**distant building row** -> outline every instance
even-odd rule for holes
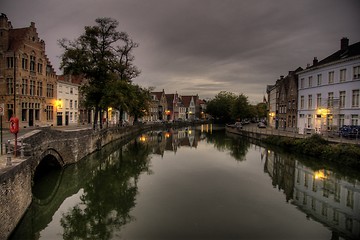
[[[327,131],[336,130],[345,125],[359,125],[360,109],[359,101],[360,81],[360,42],[350,45],[348,38],[342,38],[339,50],[320,61],[314,58],[312,66],[308,65],[306,69],[299,68],[293,71],[290,71],[286,77],[281,76],[274,85],[267,86],[268,102],[268,122],[270,126],[279,129],[294,131],[301,133],[322,133]]]
[[[205,119],[205,114],[204,112],[206,108],[206,101],[199,99],[199,95],[190,95],[182,96],[177,93],[173,94],[166,94],[164,90],[160,92],[151,92],[152,100],[150,111],[144,120],[149,121],[180,121],[182,120],[187,121],[191,121],[199,119]]]
[[[93,118],[93,111],[83,107],[83,100],[79,91],[79,87],[85,79],[73,76],[58,76],[50,62],[45,52],[45,42],[39,38],[35,25],[32,21],[29,27],[21,28],[14,28],[5,14],[0,14],[0,114],[3,126],[7,128],[10,119],[13,115],[19,118],[20,128],[27,127],[53,125],[57,126],[66,125],[91,123]],[[191,120],[202,117],[202,109],[204,109],[204,101],[201,101],[197,95],[191,96],[180,96],[177,94],[167,94],[163,91],[159,93],[152,93],[152,105],[148,114],[143,120],[147,121],[188,119]],[[115,124],[119,123],[119,111],[108,109],[108,119],[101,119]],[[131,117],[124,113],[122,118],[127,121],[131,122]]]

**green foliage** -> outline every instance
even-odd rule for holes
[[[215,98],[207,102],[207,106],[206,110],[208,114],[215,118],[225,122],[233,121],[237,121],[245,119],[250,119],[255,117],[262,118],[267,117],[267,107],[265,103],[260,103],[256,105],[251,105],[248,100],[248,97],[243,94],[237,96],[233,93],[224,91],[222,91],[216,95]]]
[[[285,150],[291,152],[295,152],[315,157],[320,161],[332,162],[345,166],[352,167],[356,169],[360,169],[360,147],[356,145],[348,144],[331,144],[327,141],[317,134],[313,134],[311,137],[303,139],[295,139],[286,137],[274,136],[269,136],[264,140],[266,143],[279,146]]]
[[[231,114],[231,108],[236,98],[235,94],[229,92],[223,91],[222,91],[216,95],[214,99],[208,101],[206,110],[208,114],[212,115],[215,118],[219,119],[223,121],[228,121],[232,119]]]

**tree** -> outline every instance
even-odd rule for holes
[[[210,100],[207,104],[206,110],[208,114],[215,118],[226,122],[231,120],[232,118],[231,113],[231,109],[234,102],[236,98],[236,95],[230,92],[224,91],[222,91],[216,95],[215,98]]]
[[[94,121],[94,129],[97,124],[98,115],[100,112],[100,119],[102,119],[102,109],[108,107],[110,96],[107,94],[115,95],[109,90],[115,87],[117,89],[131,84],[132,79],[138,76],[141,73],[133,63],[134,57],[131,50],[139,46],[129,36],[126,32],[117,32],[118,21],[110,18],[96,18],[96,26],[86,26],[85,31],[80,37],[73,41],[63,39],[59,40],[59,44],[65,50],[61,57],[62,60],[60,68],[64,70],[64,74],[81,74],[89,81],[82,89],[85,96],[85,100],[87,105],[95,108]],[[100,128],[102,128],[102,121],[100,121]]]
[[[257,115],[259,118],[266,118],[267,116],[267,104],[262,102],[263,103],[259,103],[256,105],[256,109]]]
[[[248,99],[245,95],[241,94],[235,99],[231,109],[231,114],[233,119],[241,120],[245,118],[250,118],[252,117],[252,113],[250,103],[249,105]]]

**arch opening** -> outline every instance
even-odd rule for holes
[[[34,196],[35,197],[40,200],[50,197],[53,192],[56,188],[61,178],[62,169],[61,165],[55,156],[48,154],[41,161],[37,167],[34,174],[33,181],[33,187],[32,191]]]

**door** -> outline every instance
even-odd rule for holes
[[[69,124],[69,112],[66,112],[65,115],[65,125],[68,126]]]

